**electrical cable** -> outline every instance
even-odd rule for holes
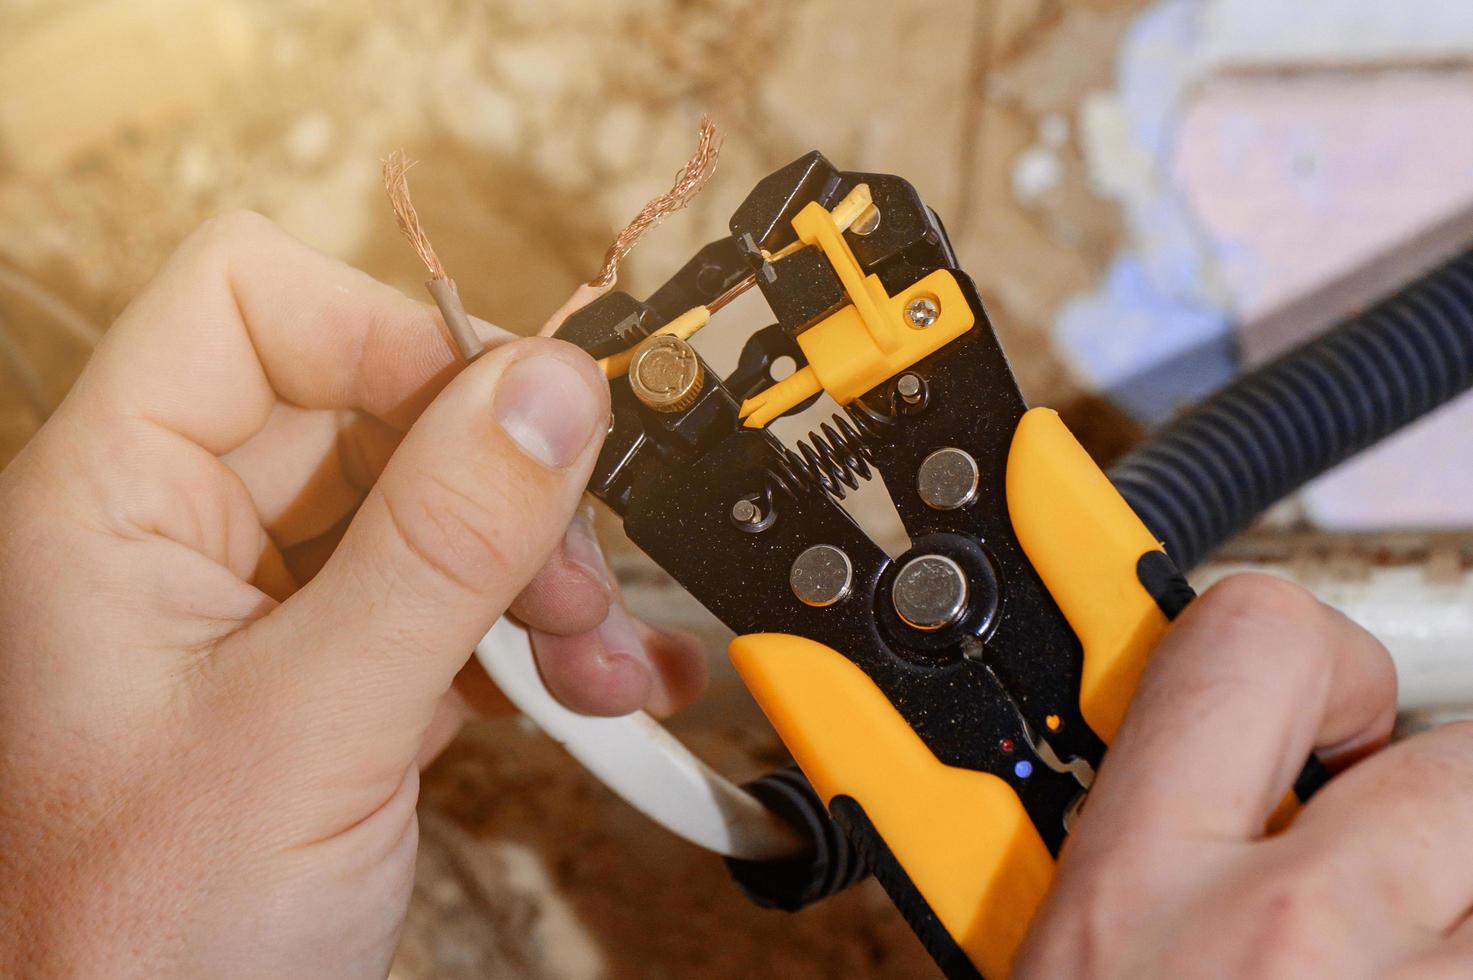
[[[1110,479],[1184,572],[1191,569],[1273,505],[1313,479],[1473,388],[1473,250],[1468,250],[1422,276],[1392,296],[1236,380],[1143,441],[1109,470]]]

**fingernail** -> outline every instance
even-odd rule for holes
[[[591,508],[582,508],[574,517],[565,533],[564,554],[567,560],[582,567],[598,582],[606,586],[611,585],[611,576],[600,544],[597,538]]]
[[[564,468],[575,461],[593,436],[601,414],[600,400],[578,370],[559,358],[549,355],[536,355],[517,360],[503,373],[496,392],[493,411],[496,419],[503,429],[528,455],[552,468]]]
[[[612,656],[623,655],[637,663],[652,675],[652,664],[647,650],[636,632],[632,620],[619,602],[611,604],[608,616],[598,629],[598,635],[608,653]]]

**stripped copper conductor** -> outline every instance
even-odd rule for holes
[[[394,212],[399,229],[431,274],[426,287],[441,313],[450,336],[462,358],[468,363],[484,353],[485,347],[471,323],[456,289],[428,238],[410,196],[407,175],[415,164],[400,150],[390,154],[383,162],[384,187]]]
[[[671,189],[651,199],[635,216],[610,245],[599,273],[589,282],[592,286],[608,286],[616,281],[619,264],[642,238],[668,216],[687,207],[715,173],[721,146],[716,126],[709,116],[703,116],[700,123],[697,148],[678,173]]]
[[[426,286],[440,311],[448,331],[462,357],[468,362],[483,353],[485,348],[466,313],[455,286],[429,240],[410,195],[407,174],[415,165],[401,150],[391,153],[383,162],[384,186],[401,232],[432,275]],[[696,150],[677,174],[672,188],[648,201],[608,247],[600,272],[581,289],[594,291],[594,297],[607,290],[616,280],[619,264],[649,231],[660,224],[664,218],[687,207],[715,173],[720,150],[720,140],[716,126],[708,116],[702,116]],[[756,278],[749,276],[718,297],[709,308],[696,308],[679,317],[659,332],[687,336],[704,326],[710,314],[753,286]],[[634,353],[632,348],[613,359],[606,358],[601,363],[610,377],[624,374]]]
[[[403,150],[395,150],[383,161],[383,177],[385,189],[394,212],[399,229],[435,279],[448,279],[447,274],[424,230],[409,193],[407,174],[418,163],[407,157]]]
[[[715,299],[706,305],[709,312],[713,315],[757,284],[757,278],[755,273],[747,276],[740,280]]]

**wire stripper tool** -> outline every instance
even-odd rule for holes
[[[1122,717],[1151,647],[1193,593],[1161,547],[1052,410],[1027,408],[971,280],[960,269],[940,220],[908,183],[896,176],[841,172],[815,151],[763,179],[730,219],[730,235],[708,245],[646,301],[612,292],[569,318],[557,333],[600,359],[612,386],[613,419],[589,489],[620,515],[629,538],[737,634],[728,651],[736,668],[822,801],[949,977],[1004,976],[1052,876],[1056,856]],[[777,321],[747,338],[735,370],[720,378],[688,342],[733,296],[755,285]],[[910,539],[909,551],[892,558],[851,519],[839,500],[875,473],[884,481]],[[842,408],[792,449],[767,429],[773,419],[803,410],[825,393]],[[772,371],[785,356],[798,368],[780,381]]]

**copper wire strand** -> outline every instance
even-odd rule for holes
[[[448,275],[425,232],[410,195],[407,174],[415,164],[401,149],[390,154],[383,162],[383,174],[385,190],[393,209],[398,227],[431,274],[426,287],[442,316],[449,336],[463,359],[468,363],[484,353],[485,347],[469,318],[454,282]]]
[[[757,281],[756,274],[752,273],[739,281],[715,299],[706,305],[709,312],[713,315],[753,287]]]
[[[700,310],[705,312],[706,318],[696,323],[682,325],[681,330],[688,328],[690,332],[681,334],[681,339],[686,339],[704,327],[713,315],[757,284],[757,273],[754,272],[735,283],[709,303],[690,309],[640,342],[617,354],[600,359],[598,363],[608,378],[621,377],[626,371],[636,349],[651,337],[670,333],[680,319]],[[873,208],[868,184],[859,184],[829,211],[837,229],[843,233],[868,209]],[[762,253],[767,262],[778,262],[797,251],[810,246],[800,238],[775,253]]]
[[[703,116],[700,123],[697,146],[691,157],[679,171],[670,190],[651,199],[616,237],[607,250],[602,267],[589,284],[596,286],[607,286],[616,282],[619,264],[646,234],[670,215],[687,207],[715,174],[721,147],[718,131],[710,116]]]
[[[424,229],[410,196],[407,174],[418,162],[409,159],[403,150],[395,150],[383,162],[383,178],[386,193],[392,206],[399,229],[429,271],[433,279],[445,279],[449,278]]]

